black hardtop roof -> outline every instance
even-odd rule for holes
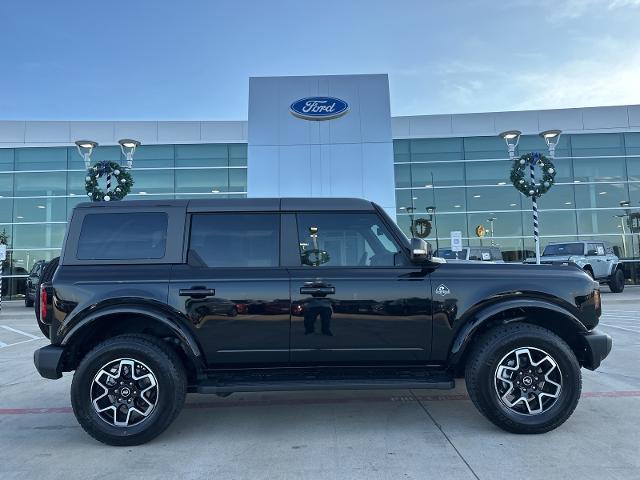
[[[179,207],[186,208],[188,212],[207,211],[296,211],[329,210],[334,211],[338,210],[347,211],[372,211],[376,208],[371,201],[357,198],[240,198],[236,199],[209,199],[175,200],[150,199],[146,200],[129,200],[114,202],[87,202],[79,204],[76,208],[102,208],[107,207],[111,208],[134,209],[149,207]]]

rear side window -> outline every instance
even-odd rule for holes
[[[190,246],[190,255],[196,255],[207,267],[242,267],[246,268],[255,267],[275,267],[279,265],[279,236],[280,214],[240,214],[197,214],[192,216]]]
[[[84,217],[78,243],[77,254],[77,260],[131,260],[160,259],[164,257],[166,249],[168,217],[166,213],[158,212],[140,212],[128,213],[89,214]]]

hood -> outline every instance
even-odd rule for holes
[[[558,263],[567,262],[576,255],[550,255],[548,256],[541,256],[540,259],[541,263]],[[535,263],[536,262],[535,258],[528,258],[524,263]]]

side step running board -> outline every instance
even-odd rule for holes
[[[376,369],[372,370],[354,369],[343,371],[335,369],[302,370],[298,369],[282,369],[273,371],[238,371],[212,372],[207,379],[189,389],[192,392],[211,394],[222,394],[238,392],[281,391],[342,390],[407,389],[453,389],[456,381],[447,373],[440,371],[432,371],[423,369],[407,370]]]

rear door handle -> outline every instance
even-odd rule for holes
[[[192,287],[188,289],[179,289],[179,296],[187,296],[195,298],[204,298],[208,297],[215,296],[215,289],[208,288],[204,287]]]
[[[324,295],[328,295],[335,294],[335,286],[304,286],[300,288],[300,294],[310,295],[319,294]]]

